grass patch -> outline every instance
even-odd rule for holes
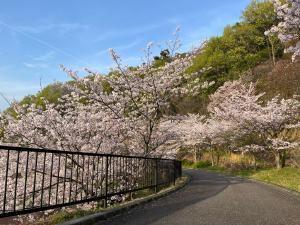
[[[199,161],[195,163],[192,162],[187,160],[183,160],[182,162],[182,166],[185,168],[189,168],[198,169],[207,168],[211,167],[211,163],[208,161]]]
[[[37,222],[36,225],[51,225],[58,224],[74,219],[89,215],[96,212],[93,210],[87,210],[77,209],[75,210],[70,212],[65,210],[55,213],[47,218],[48,219],[42,220]]]
[[[250,177],[254,179],[260,180],[279,185],[281,186],[295,191],[300,192],[300,171],[299,169],[287,167],[280,170],[274,169],[261,170],[256,173],[252,174]]]
[[[275,168],[271,168],[259,169],[256,170],[252,169],[232,169],[223,167],[209,166],[211,165],[201,167],[197,167],[197,165],[205,165],[207,164],[191,163],[185,163],[187,162],[183,163],[185,168],[201,169],[207,171],[222,173],[228,175],[235,176],[239,176],[249,178],[266,182],[278,185],[294,191],[300,192],[300,169],[288,167],[279,170]],[[190,166],[185,165],[187,164]]]

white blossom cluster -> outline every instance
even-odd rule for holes
[[[164,155],[169,153],[161,150],[161,146],[167,144],[168,140],[175,135],[165,126],[169,126],[163,115],[164,110],[168,108],[171,96],[185,93],[185,89],[182,84],[190,77],[185,74],[185,70],[191,66],[193,54],[182,57],[178,56],[173,58],[173,60],[162,67],[156,68],[152,67],[151,52],[149,44],[145,56],[144,64],[134,69],[122,66],[120,57],[111,49],[111,54],[116,66],[111,76],[103,76],[89,70],[88,69],[89,77],[93,77],[93,79],[79,79],[75,72],[64,69],[71,77],[75,78],[79,86],[73,90],[78,95],[90,101],[92,105],[112,116],[111,123],[116,123],[121,124],[126,130],[126,138],[128,151],[132,154],[153,155]],[[109,94],[102,84],[104,83],[108,84],[111,91]]]
[[[191,96],[196,96],[200,92],[208,89],[214,85],[215,85],[215,81],[201,81],[200,77],[196,77],[195,79],[189,82],[188,83],[185,87],[184,92],[184,94],[193,95]],[[204,71],[205,73],[208,69],[205,68],[205,69],[200,70],[200,76]],[[192,76],[194,76],[193,74]]]
[[[192,115],[192,114],[182,118],[175,129],[180,135],[184,144],[190,146],[197,146],[204,150],[217,149],[221,147],[230,148],[245,152],[254,152],[267,151],[275,154],[287,149],[295,148],[297,144],[281,138],[280,133],[289,127],[294,127],[298,124],[297,117],[300,113],[300,102],[296,99],[279,99],[278,96],[270,100],[265,103],[261,101],[261,97],[265,94],[257,94],[253,83],[245,84],[240,80],[227,82],[209,97],[211,101],[208,107],[209,116]]]
[[[235,132],[232,133],[236,136],[253,136],[252,141],[257,141],[264,146],[266,150],[275,151],[280,150],[277,146],[278,140],[280,140],[279,134],[285,129],[287,124],[297,124],[297,116],[299,116],[300,110],[300,102],[296,99],[280,99],[278,95],[265,103],[260,100],[264,93],[256,94],[255,86],[251,83],[248,85],[239,80],[239,81],[228,82],[215,93],[211,97],[212,102],[209,106],[209,110],[213,118],[223,119],[227,121],[232,121],[235,125]],[[291,149],[295,144],[290,143]],[[287,143],[288,141],[281,140]],[[270,142],[267,140],[273,140]]]
[[[122,133],[124,129],[121,123],[111,124],[110,119],[110,115],[89,104],[85,105],[78,102],[74,101],[75,96],[65,96],[59,105],[47,104],[44,110],[34,105],[24,108],[16,105],[15,110],[17,113],[17,118],[8,115],[5,119],[5,125],[4,142],[13,143],[19,146],[26,146],[64,150],[71,151],[103,153],[103,152],[112,153],[124,148],[122,145]]]
[[[286,44],[285,52],[289,53],[293,53],[292,58],[293,62],[300,53],[300,42],[299,38],[300,30],[300,0],[288,0],[284,1],[278,0],[273,0],[275,9],[277,16],[280,21],[276,26],[274,26],[269,30],[265,32],[265,35],[276,34],[282,42]]]

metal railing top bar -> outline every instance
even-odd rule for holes
[[[125,155],[116,154],[104,153],[100,153],[84,152],[72,151],[58,150],[43,148],[36,148],[22,147],[14,146],[0,145],[0,149],[5,150],[10,150],[24,152],[35,152],[42,153],[47,152],[45,153],[64,154],[77,155],[96,156],[101,156],[106,157],[104,156],[115,157],[124,157],[128,158],[147,159],[151,159],[156,160],[154,159],[165,160],[172,160],[172,159],[156,157],[147,157],[143,156]]]

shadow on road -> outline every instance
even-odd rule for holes
[[[147,204],[143,206],[139,206],[125,213],[104,221],[98,223],[96,224],[103,225],[109,224],[112,225],[124,225],[128,224],[132,225],[137,224],[150,224],[166,216],[169,216],[176,213],[177,211],[195,204],[217,195],[221,192],[225,190],[229,185],[248,182],[248,181],[241,178],[224,176],[219,174],[213,173],[196,171],[192,170],[184,170],[186,174],[191,176],[191,181],[189,185],[178,191],[163,198],[153,202]]]

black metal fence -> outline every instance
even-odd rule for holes
[[[160,185],[175,183],[176,178],[181,177],[181,162],[176,160],[130,156],[75,152],[41,149],[26,148],[5,146],[0,146],[0,218],[24,214],[94,201],[104,200],[105,205],[111,204],[115,201],[120,201],[129,193],[144,189],[153,188],[157,189]]]

